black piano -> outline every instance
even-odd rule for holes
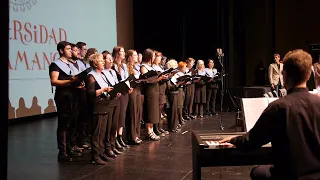
[[[220,140],[227,136],[240,135],[244,134],[244,132],[231,132],[223,131],[223,133],[220,131],[193,131],[192,134],[193,173],[193,180],[201,180],[201,167],[224,166],[230,166],[253,165],[259,165],[272,164],[271,150],[272,152],[271,144],[264,145],[263,147],[256,151],[246,152],[242,152],[234,148],[227,148],[215,145],[215,142]]]

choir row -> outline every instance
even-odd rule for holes
[[[203,60],[198,60],[195,68],[193,68],[195,61],[192,57],[178,63],[174,58],[167,61],[160,52],[148,48],[140,55],[134,50],[129,50],[126,55],[123,47],[118,46],[114,47],[112,53],[104,51],[100,54],[94,47],[87,50],[86,44],[82,42],[75,44],[64,41],[58,43],[57,48],[60,58],[52,62],[49,68],[51,84],[56,87],[55,95],[58,117],[57,139],[59,152],[58,161],[71,161],[73,156],[79,156],[82,148],[90,148],[90,145],[85,143],[86,137],[91,136],[91,146],[92,162],[102,165],[106,163],[108,157],[116,157],[124,149],[129,147],[122,137],[124,127],[126,127],[127,141],[131,144],[138,145],[143,142],[140,136],[141,121],[145,123],[145,140],[158,141],[161,136],[165,136],[172,132],[177,132],[185,120],[193,119],[198,116],[202,118],[204,114],[204,107],[206,114],[218,115],[215,111],[215,102],[219,80],[221,76],[214,67],[214,61],[209,59],[207,69]],[[160,121],[161,117],[166,117],[168,121],[168,128],[162,128]]]

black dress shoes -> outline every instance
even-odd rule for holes
[[[107,151],[106,149],[106,153],[105,151],[106,156],[113,158],[115,158],[117,155],[114,153],[115,152],[110,149],[108,149]]]
[[[142,142],[142,140],[140,141],[137,139],[133,140],[132,140],[130,144],[135,145],[140,145]]]
[[[107,162],[109,160],[107,156],[107,155],[104,154],[100,156],[103,161]]]
[[[184,116],[183,118],[188,121],[189,120],[190,120],[192,119],[188,116]]]
[[[170,134],[169,133],[169,132],[165,130],[161,127],[158,127],[158,129],[160,132],[165,134],[166,135]]]
[[[123,145],[122,147],[116,138],[115,143],[115,148],[118,150],[123,151],[124,147],[123,149]]]
[[[108,163],[99,158],[95,158],[92,162],[94,164],[102,165],[106,165]]]
[[[118,141],[121,146],[125,148],[129,148],[130,147],[126,144],[124,142],[121,135],[118,135],[117,138]]]
[[[119,151],[114,147],[112,147],[112,152],[113,150],[114,154],[118,155],[123,153]]]
[[[58,154],[58,162],[71,162],[72,160],[73,159],[66,154]]]
[[[214,116],[218,116],[219,115],[215,112],[210,113]]]
[[[195,116],[191,115],[188,116],[192,119],[195,119]]]

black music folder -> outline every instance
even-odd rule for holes
[[[78,78],[78,80],[82,81],[82,80],[86,79],[85,78],[88,74],[88,73],[92,71],[92,67],[90,67],[80,73],[74,76]]]
[[[184,82],[185,83],[191,81],[192,81],[192,76],[190,75],[183,75],[185,76],[181,76],[176,79],[180,82]]]
[[[133,74],[131,74],[126,80],[122,81],[112,87],[115,88],[107,94],[109,94],[111,98],[115,98],[116,97],[118,93],[120,93],[124,95],[125,94],[127,94],[131,87],[131,82],[135,81],[135,78]]]
[[[139,80],[147,79],[153,77],[158,76],[158,73],[156,71],[152,70],[148,71],[147,73],[143,74],[140,75]]]
[[[170,68],[166,70],[158,75],[159,78],[160,76],[169,74],[175,69],[172,68]]]
[[[107,93],[109,94],[111,98],[115,98],[116,97],[118,93],[125,94],[127,94],[130,89],[130,86],[129,81],[124,81],[120,82],[112,87],[115,88],[111,91]]]

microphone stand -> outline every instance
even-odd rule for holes
[[[223,63],[224,52],[223,54],[221,49],[219,50],[217,54],[219,62],[222,68],[221,71],[221,92],[220,109],[220,116],[219,120],[220,126],[220,130],[224,130],[222,115],[223,115],[223,109],[224,93],[224,81],[225,71]]]

